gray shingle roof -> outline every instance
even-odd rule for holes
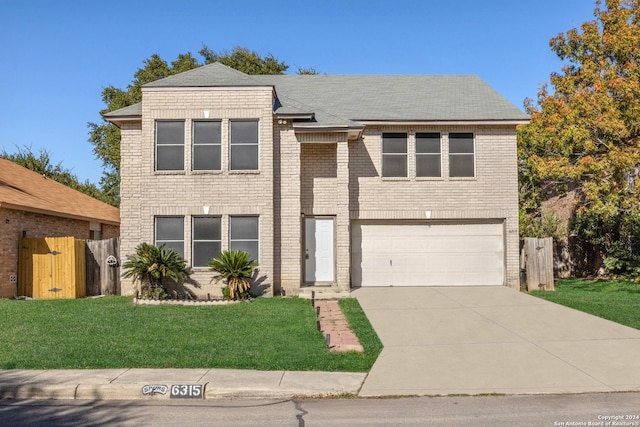
[[[137,103],[117,110],[115,110],[102,115],[106,118],[114,117],[113,118],[119,117],[136,116],[140,116],[142,113],[142,108],[141,103]]]
[[[274,86],[278,97],[274,112],[284,114],[314,113],[316,120],[309,125],[358,127],[357,121],[521,121],[528,120],[528,116],[517,108],[478,77],[472,75],[247,75],[218,63],[214,63],[147,84],[142,88],[229,86]],[[141,107],[138,104],[103,115],[108,118],[141,113]]]
[[[322,75],[315,76],[302,75],[282,75],[278,76],[254,76],[257,80],[268,81],[275,85],[278,95],[301,100],[350,120],[433,121],[506,120],[527,120],[528,116],[499,94],[477,76],[435,75]],[[286,109],[286,102],[281,103]]]
[[[266,86],[273,86],[269,83],[261,84],[250,76],[246,74],[224,65],[216,62],[178,74],[146,84],[142,87],[196,87],[257,86],[261,85]]]

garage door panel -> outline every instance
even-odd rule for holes
[[[504,247],[503,226],[500,222],[493,224],[438,224],[434,225],[416,224],[405,225],[373,224],[354,224],[352,228],[352,282],[354,286],[447,286],[500,285],[504,284]]]

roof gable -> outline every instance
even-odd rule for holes
[[[216,62],[181,73],[148,83],[142,86],[142,88],[177,87],[196,87],[257,86],[261,85],[268,86],[272,84],[261,84],[250,76],[218,62]]]
[[[120,223],[119,209],[95,199],[87,195],[23,167],[6,159],[0,159],[0,207],[42,213],[50,215],[106,223],[116,225]]]

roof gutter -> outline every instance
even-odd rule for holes
[[[485,120],[371,120],[351,119],[365,125],[401,125],[405,126],[426,125],[458,125],[462,126],[477,125],[499,125],[510,126],[526,124],[530,123],[530,119],[507,119]]]

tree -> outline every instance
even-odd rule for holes
[[[189,52],[185,54],[180,54],[176,60],[169,64],[156,54],[144,61],[144,66],[136,71],[132,83],[128,85],[127,90],[122,90],[111,85],[105,88],[102,93],[102,100],[108,106],[99,113],[103,114],[141,102],[142,96],[141,86],[147,83],[201,66]],[[89,132],[89,141],[94,147],[94,153],[98,159],[102,160],[104,169],[100,184],[103,192],[111,204],[119,206],[120,146],[120,130],[114,125],[103,120],[100,124],[88,122]]]
[[[603,252],[605,256],[613,256],[616,249],[615,241],[631,241],[625,230],[637,230],[636,226],[624,225],[623,217],[638,218],[640,197],[637,184],[640,161],[640,7],[637,0],[606,0],[604,7],[597,1],[594,13],[595,19],[550,40],[550,47],[565,64],[561,72],[550,75],[551,90],[544,85],[538,93],[537,104],[529,100],[524,103],[531,116],[531,123],[520,128],[518,133],[521,200],[521,219],[525,220],[538,213],[540,201],[549,195],[575,189],[577,198],[572,230],[583,243]],[[624,251],[638,251],[640,247],[625,246]]]
[[[271,53],[263,58],[257,53],[248,49],[240,47],[236,47],[231,51],[222,51],[218,53],[205,46],[198,52],[205,60],[206,64],[218,62],[247,74],[254,75],[266,75],[283,74],[290,67],[283,62],[278,61]]]
[[[93,184],[88,180],[82,182],[69,170],[64,168],[61,162],[56,165],[52,164],[50,154],[47,150],[41,149],[37,155],[33,153],[31,147],[17,147],[18,152],[10,154],[5,151],[1,152],[0,157],[11,161],[17,164],[69,187],[102,201],[108,202],[101,191]]]
[[[138,103],[142,98],[141,86],[147,83],[176,74],[196,68],[202,65],[191,53],[179,54],[176,60],[169,64],[156,53],[143,62],[143,67],[137,70],[132,81],[125,90],[117,88],[111,85],[105,88],[102,93],[102,99],[107,107],[99,112],[103,114]],[[101,189],[111,204],[119,206],[120,154],[120,130],[114,125],[104,121],[98,123],[88,122],[89,141],[94,147],[94,155],[103,162],[104,173],[100,181]],[[216,52],[205,46],[198,52],[204,59],[205,64],[217,61],[247,74],[282,74],[288,69],[288,65],[279,61],[271,54],[261,57],[258,53],[238,46],[231,51]],[[315,73],[315,69],[301,69],[305,75]]]

